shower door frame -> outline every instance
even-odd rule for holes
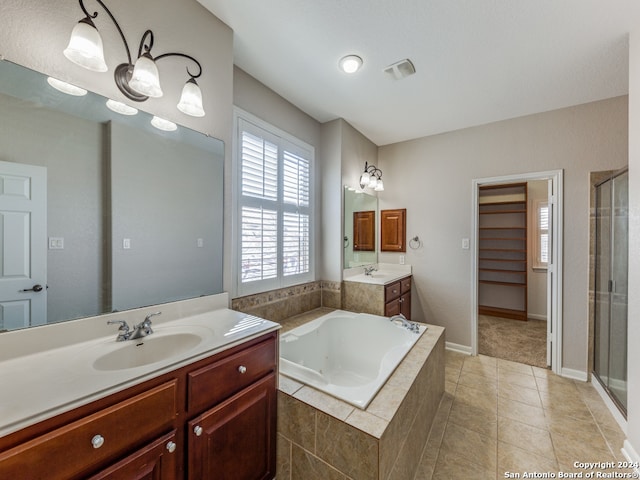
[[[609,261],[608,301],[607,338],[607,378],[606,383],[600,375],[602,372],[596,372],[597,340],[597,334],[598,322],[596,316],[597,310],[594,303],[593,308],[593,362],[591,372],[603,392],[612,403],[623,418],[623,422],[626,422],[628,409],[616,395],[609,385],[611,364],[611,323],[613,319],[613,295],[615,287],[613,264],[615,242],[614,207],[613,199],[615,194],[614,188],[615,184],[614,180],[618,177],[629,172],[628,166],[612,172],[605,178],[594,184],[596,198],[595,202],[596,214],[596,229],[598,229],[597,215],[599,188],[607,182],[611,182],[609,197],[611,201],[610,208],[609,228],[607,234],[610,252]],[[594,241],[594,272],[593,297],[595,303],[598,293],[597,289],[598,281],[598,234],[596,233]],[[628,328],[625,343],[625,348],[628,341]],[[628,252],[628,235],[626,248]],[[628,202],[627,204],[627,220],[628,216]],[[627,293],[627,308],[628,306],[628,291]],[[614,414],[619,423],[618,417]]]
[[[552,208],[550,225],[552,237],[550,246],[551,260],[547,269],[547,320],[548,324],[547,333],[547,358],[551,363],[551,370],[555,373],[561,375],[563,370],[562,363],[562,320],[563,250],[563,169],[548,171],[517,174],[505,176],[476,179],[472,182],[473,191],[472,196],[472,218],[471,259],[472,263],[471,270],[471,330],[472,336],[471,355],[478,355],[478,273],[479,255],[478,248],[479,214],[479,187],[504,183],[525,182],[537,180],[550,180],[552,185],[552,194],[549,199]],[[576,372],[564,371],[565,376],[576,377]]]

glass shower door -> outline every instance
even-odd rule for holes
[[[596,260],[594,372],[613,399],[626,415],[627,403],[627,319],[628,237],[628,171],[622,171],[596,187]]]

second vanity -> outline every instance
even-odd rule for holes
[[[377,269],[365,274],[363,268],[357,268],[345,270],[342,290],[342,308],[349,311],[369,313],[388,317],[402,313],[407,319],[411,319],[411,290],[412,278],[410,265],[378,264]]]
[[[213,478],[223,472],[233,471],[236,478],[272,478],[275,474],[277,339],[278,324],[220,307],[161,323],[153,321],[154,333],[141,339],[116,342],[116,328],[110,327],[112,335],[73,343],[0,361],[0,478],[59,479],[89,478],[94,479],[190,479]],[[73,321],[58,327],[69,330]],[[26,336],[38,334],[25,331]]]

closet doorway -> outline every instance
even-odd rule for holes
[[[483,354],[542,367],[550,366],[557,374],[561,367],[558,361],[561,357],[561,272],[562,236],[562,170],[473,180],[473,204],[474,212],[472,264],[472,354]]]

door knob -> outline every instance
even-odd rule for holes
[[[43,290],[43,286],[39,284],[37,284],[32,287],[33,288],[20,290],[20,292],[28,292],[32,291],[35,292],[39,292]]]

